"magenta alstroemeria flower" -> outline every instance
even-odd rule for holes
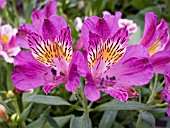
[[[105,15],[101,18],[94,16],[87,18],[84,23],[82,29],[82,33],[81,38],[84,44],[85,56],[86,59],[82,62],[80,73],[83,76],[88,80],[84,88],[85,95],[90,101],[94,101],[100,98],[100,91],[104,92],[111,95],[111,96],[120,100],[121,101],[127,101],[127,98],[134,97],[138,94],[132,88],[133,85],[141,85],[145,84],[149,82],[153,75],[152,67],[148,60],[149,55],[147,49],[140,45],[135,45],[127,47],[127,45],[129,38],[128,31],[124,28],[118,28],[118,21],[121,17],[121,13],[117,12],[115,16],[111,15]]]
[[[140,44],[147,48],[149,52],[150,56],[150,61],[153,66],[153,69],[155,73],[165,74],[164,73],[165,66],[169,61],[170,63],[170,50],[167,45],[169,45],[170,42],[168,42],[168,32],[169,34],[168,26],[165,20],[162,19],[159,23],[157,17],[154,13],[150,12],[146,14],[145,19],[145,27],[143,36],[140,42]]]
[[[13,56],[15,56],[19,53],[20,49],[21,48],[17,46],[16,47],[14,43],[17,31],[17,30],[15,27],[13,30],[12,26],[8,25],[10,24],[7,24],[0,26],[0,57],[3,57],[5,61],[9,63],[13,63]]]
[[[163,90],[162,90],[160,94],[161,94],[161,99],[165,101],[169,104],[169,106],[167,110],[167,113],[170,118],[170,64],[169,62],[166,66],[166,69],[164,73],[165,86]]]
[[[44,29],[46,28],[43,28],[44,19],[46,19],[50,20],[50,23],[53,23],[48,25],[50,25],[51,32],[54,29],[55,32],[55,28],[52,27],[58,27],[56,26],[52,26],[53,24],[54,22],[58,22],[57,24],[60,26],[60,25],[64,25],[60,27],[63,27],[67,25],[66,24],[63,20],[61,22],[60,19],[61,18],[57,18],[56,13],[57,6],[57,2],[53,1],[51,1],[47,3],[44,8],[40,11],[41,10],[34,9],[34,12],[32,14],[32,24],[25,24],[19,27],[18,32],[16,36],[16,39],[15,44],[21,47],[25,48],[29,48],[28,43],[28,41],[26,39],[27,34],[33,32],[39,33],[39,35],[43,36],[47,33],[44,33]],[[54,35],[53,35],[51,36],[56,36]],[[63,21],[63,24],[62,22]]]
[[[21,51],[15,58],[14,63],[15,69],[12,73],[12,79],[16,88],[23,91],[41,86],[42,86],[46,94],[50,92],[50,90],[54,88],[58,85],[62,83],[66,82],[65,86],[67,90],[72,92],[76,90],[79,85],[80,79],[77,70],[83,56],[81,52],[78,51],[74,52],[72,50],[72,39],[70,35],[70,30],[66,23],[66,21],[61,17],[54,15],[43,20],[39,27],[40,31],[36,31],[27,33],[26,40],[31,51]],[[39,19],[34,19],[33,24],[37,23],[38,26]],[[49,2],[45,7],[47,9]],[[35,12],[32,13],[35,14]]]

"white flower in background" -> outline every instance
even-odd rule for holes
[[[82,19],[80,17],[76,17],[74,20],[74,23],[76,27],[76,30],[79,31],[81,30],[83,23],[82,24]]]
[[[120,28],[125,28],[123,27],[127,28],[127,29],[129,33],[129,34],[136,33],[137,29],[138,29],[137,24],[132,21],[134,20],[124,19],[119,19],[118,24]]]
[[[17,29],[13,29],[9,24],[5,24],[7,25],[0,26],[0,57],[3,57],[5,61],[9,63],[13,63],[13,56],[16,56],[20,50],[20,47],[14,45],[16,44],[14,44],[16,33],[17,33]]]

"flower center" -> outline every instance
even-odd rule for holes
[[[9,39],[9,37],[8,36],[4,34],[4,35],[1,36],[1,39],[2,43],[8,43]]]

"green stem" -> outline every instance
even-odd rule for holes
[[[165,83],[164,79],[158,86],[157,85],[156,91],[159,91],[160,88],[163,87],[163,86]]]
[[[142,118],[138,117],[136,125],[136,128],[141,128],[140,124],[141,120],[141,119]]]
[[[16,2],[15,0],[11,0],[14,13],[15,14],[17,18],[16,19],[15,17],[16,21],[15,25],[16,23],[15,27],[18,27],[19,25],[19,19],[17,10],[16,5],[15,1]],[[14,22],[15,22],[15,21],[14,20]]]
[[[155,95],[155,90],[158,78],[158,74],[155,74],[155,78],[153,86],[151,91],[151,95],[148,100],[146,104],[150,104],[152,102]]]
[[[76,94],[76,95],[82,106],[83,107],[85,108],[85,105],[83,101],[79,95],[77,91]]]

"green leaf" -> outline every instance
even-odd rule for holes
[[[55,119],[56,121],[60,127],[62,127],[68,122],[69,122],[72,117],[74,117],[74,115],[66,115],[68,116],[58,117],[54,117],[54,121]]]
[[[51,105],[72,105],[60,97],[56,96],[52,96],[38,95],[33,95],[29,97],[24,99],[24,101],[29,102],[42,104]]]
[[[117,110],[106,110],[103,115],[99,125],[99,128],[111,128],[114,122],[118,112]]]
[[[70,119],[75,115],[67,115],[67,116],[53,117],[53,118],[57,123],[60,128],[61,128],[70,121]],[[52,128],[52,127],[48,122],[42,127],[45,128]]]
[[[43,112],[45,113],[41,114],[39,118],[33,122],[28,125],[27,128],[40,128],[45,124],[46,120],[43,115],[46,114],[44,115],[48,115],[50,113],[51,109],[51,107],[49,107]]]
[[[90,120],[89,116],[85,115],[84,115],[80,117],[72,117],[70,124],[70,128],[92,128],[91,118]]]
[[[168,108],[153,108],[151,111],[155,113],[166,113],[167,109]]]
[[[116,110],[148,110],[152,109],[148,106],[142,103],[134,101],[122,102],[116,99],[115,99],[110,102],[108,102],[98,106],[94,109],[92,110],[94,111],[96,110],[101,111],[113,109]]]
[[[47,115],[44,115],[44,116],[49,123],[53,128],[59,128],[59,126],[55,120],[51,117]]]
[[[155,127],[155,119],[153,115],[149,112],[143,112],[137,116],[139,116],[139,117],[149,124],[153,127]]]
[[[30,103],[26,109],[25,108],[21,115],[19,119],[20,122],[25,121],[31,110],[33,104],[31,102],[31,105]]]

